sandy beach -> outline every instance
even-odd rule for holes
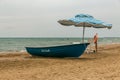
[[[1,52],[0,55],[0,80],[120,80],[120,44],[109,44],[107,45],[99,45],[98,52],[96,53],[85,53],[79,58],[52,58],[36,57],[32,57],[26,52]]]

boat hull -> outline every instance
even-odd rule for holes
[[[51,57],[78,57],[82,55],[89,44],[90,43],[80,43],[82,44],[78,44],[66,45],[60,46],[46,47],[26,47],[27,52],[32,55],[34,56],[38,56]]]

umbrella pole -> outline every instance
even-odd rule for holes
[[[84,43],[84,39],[85,29],[85,23],[83,23],[83,32],[82,43]]]

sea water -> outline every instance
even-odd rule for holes
[[[65,45],[72,44],[74,42],[82,42],[82,39],[80,38],[0,38],[0,52],[13,52],[18,51],[16,52],[26,51],[25,48],[26,47],[43,47],[54,46]],[[107,44],[116,43],[120,43],[120,37],[115,38],[111,37],[107,38],[100,38],[99,37],[98,44]],[[85,38],[85,42],[88,42],[89,39],[92,39],[90,38]]]

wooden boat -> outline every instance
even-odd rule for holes
[[[51,57],[78,57],[82,55],[89,44],[90,43],[79,43],[81,44],[77,44],[65,45],[59,46],[45,47],[26,47],[27,52],[32,55],[34,56],[38,56]]]

